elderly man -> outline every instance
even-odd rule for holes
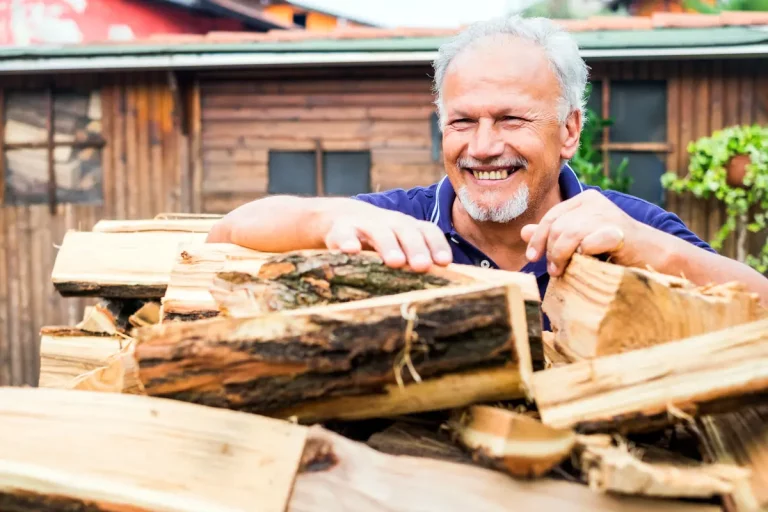
[[[697,284],[738,280],[752,288],[768,306],[768,280],[747,266],[719,255],[695,235],[674,215],[636,197],[583,185],[566,162],[577,150],[583,118],[583,98],[588,72],[573,38],[548,20],[513,17],[477,23],[441,47],[434,64],[436,100],[443,136],[444,165],[447,176],[432,186],[361,195],[354,198],[306,198],[271,196],[247,204],[226,215],[210,232],[209,242],[230,242],[266,252],[326,247],[352,253],[368,247],[378,252],[388,266],[408,266],[419,271],[453,262],[535,273],[543,297],[550,276],[559,276],[574,252],[611,257],[611,261],[625,266],[650,267],[666,274],[683,275]]]

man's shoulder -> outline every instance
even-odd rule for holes
[[[359,194],[353,197],[371,204],[378,207],[401,212],[421,220],[426,220],[430,218],[432,211],[435,207],[439,182],[426,186],[418,186],[407,189],[401,188],[392,189],[381,192]]]

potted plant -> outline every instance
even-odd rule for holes
[[[768,272],[768,241],[757,255],[747,254],[747,233],[760,231],[766,228],[766,210],[768,206],[768,127],[753,125],[749,126],[734,126],[716,131],[709,137],[704,137],[690,143],[687,148],[690,158],[687,176],[680,178],[673,171],[662,175],[662,184],[665,188],[677,193],[691,192],[695,197],[705,199],[715,197],[726,205],[726,220],[710,243],[717,251],[731,233],[737,232],[737,259],[750,265],[762,273]]]

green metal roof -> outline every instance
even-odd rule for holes
[[[447,37],[400,37],[376,39],[333,39],[281,42],[248,42],[226,43],[205,42],[197,43],[155,44],[139,43],[57,46],[53,45],[25,47],[0,47],[0,59],[24,59],[47,58],[164,55],[247,53],[314,53],[359,52],[412,52],[435,51]],[[765,28],[733,26],[701,29],[663,28],[651,30],[622,30],[574,32],[574,37],[582,50],[622,49],[647,49],[737,46],[763,44],[768,43],[768,32]]]

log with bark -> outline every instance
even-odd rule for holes
[[[694,430],[700,439],[705,457],[709,462],[725,464],[736,464],[749,472],[749,478],[741,482],[724,497],[724,504],[727,512],[741,512],[768,511],[768,405],[763,404],[728,413],[713,415],[706,415],[697,419]]]
[[[714,332],[624,353],[574,363],[537,372],[533,376],[533,392],[543,422],[556,428],[576,428],[583,432],[610,431],[614,429],[621,433],[653,429],[681,421],[688,416],[732,410],[744,405],[764,400],[768,389],[768,318]]]
[[[764,313],[755,294],[746,292],[744,286],[734,283],[717,286],[697,287],[684,279],[649,271],[602,262],[594,258],[575,254],[562,276],[551,280],[542,303],[542,309],[550,320],[557,344],[565,354],[573,353],[580,358],[589,358],[618,353],[722,329],[758,319]]]
[[[505,472],[513,476],[526,478],[542,476],[564,461],[571,453],[576,441],[576,434],[568,429],[556,429],[543,424],[530,415],[498,407],[476,405],[456,413],[450,425],[457,441],[471,453],[474,460],[491,468]]]
[[[41,511],[138,512],[227,512],[252,510],[281,512],[286,509],[306,441],[306,429],[283,421],[145,396],[48,389],[0,388],[0,453],[0,510],[23,512]]]
[[[407,510],[426,512],[463,512],[470,511],[499,512],[513,510],[535,510],[565,512],[587,511],[594,512],[667,512],[717,512],[719,507],[709,504],[613,495],[594,492],[584,485],[551,479],[517,480],[499,472],[466,464],[459,464],[420,457],[390,455],[342,437],[317,426],[309,428],[305,449],[288,508],[289,512],[316,512],[320,502],[323,512],[383,512]]]
[[[602,492],[669,498],[690,498],[709,499],[730,492],[742,485],[749,477],[749,471],[732,464],[707,464],[684,458],[675,453],[652,447],[631,447],[624,439],[618,444],[614,444],[609,436],[578,436],[576,444],[577,464],[590,488]]]
[[[169,322],[136,331],[139,375],[147,394],[204,404],[267,414],[284,414],[289,407],[294,415],[318,417],[338,408],[338,400],[351,397],[395,395],[391,387],[413,385],[413,398],[407,403],[419,410],[429,410],[437,405],[459,406],[462,399],[475,399],[478,392],[456,394],[455,398],[438,393],[432,398],[417,390],[432,379],[468,372],[509,371],[507,396],[518,397],[530,380],[531,366],[524,301],[517,286],[483,284],[423,290],[339,304],[290,310],[246,318],[218,318],[188,322]],[[496,394],[499,386],[492,379],[482,378],[489,383]],[[367,414],[376,415],[383,410],[369,408]],[[384,397],[382,407],[391,409],[391,403]],[[317,405],[326,399],[331,405]]]
[[[160,299],[165,293],[171,272],[181,243],[204,243],[206,233],[159,232],[110,233],[70,231],[65,236],[57,255],[51,277],[55,288],[63,297],[82,296],[117,298]]]

